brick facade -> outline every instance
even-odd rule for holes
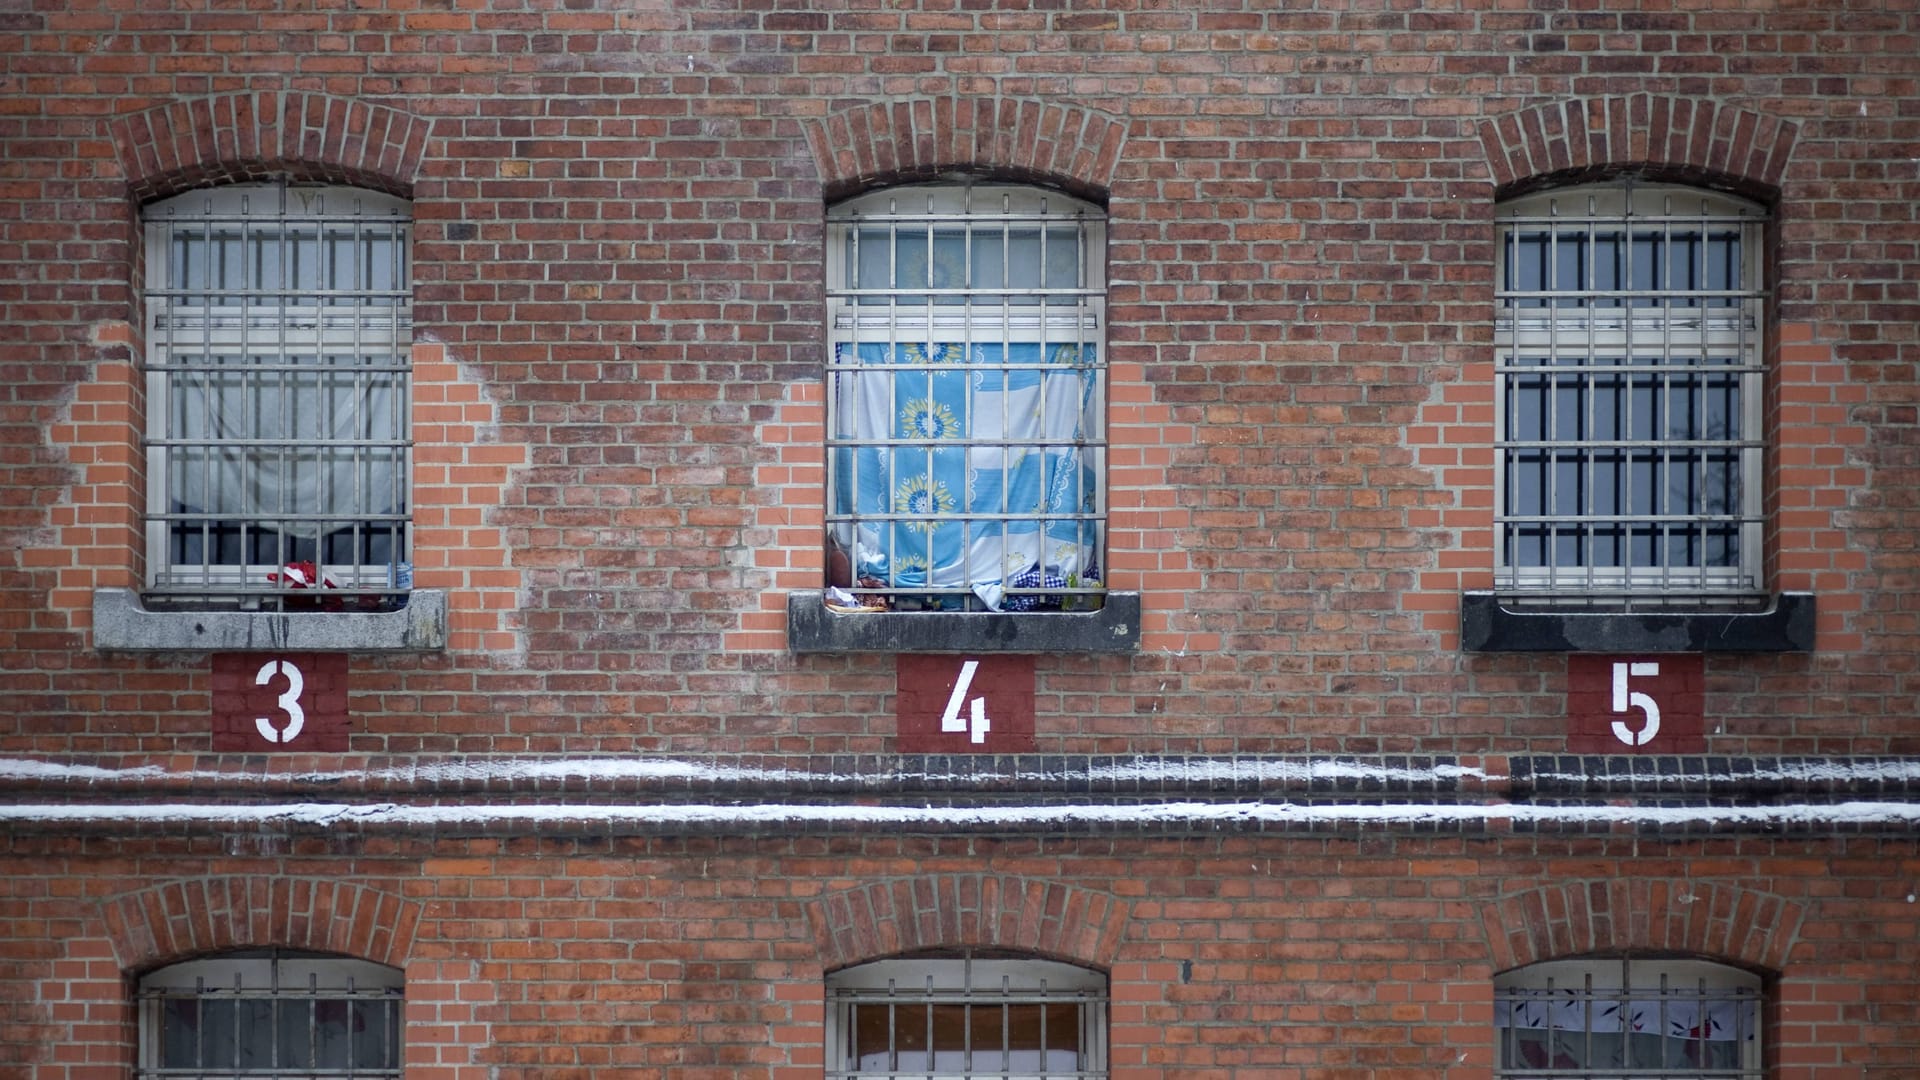
[[[1066,960],[1107,974],[1112,1077],[1491,1078],[1494,975],[1535,962],[1592,954],[1703,957],[1762,973],[1768,1080],[1920,1077],[1920,544],[1920,6],[1459,5],[1406,11],[1375,3],[754,3],[747,0],[261,7],[80,1],[0,9],[0,904],[0,1077],[119,1080],[135,1072],[134,977],[178,959],[271,945],[362,957],[406,973],[408,1080],[821,1075],[828,972],[880,957],[975,948]],[[920,756],[896,746],[896,657],[788,651],[787,595],[823,583],[826,205],[875,188],[960,174],[1054,187],[1107,208],[1108,587],[1141,594],[1137,651],[1034,656],[1032,753]],[[1569,757],[1567,654],[1463,652],[1460,595],[1494,583],[1494,204],[1509,195],[1627,174],[1733,192],[1768,206],[1764,503],[1768,586],[1818,598],[1812,651],[1704,655],[1704,753]],[[445,650],[350,654],[346,751],[215,752],[216,683],[207,653],[96,650],[92,596],[146,580],[142,204],[200,186],[275,178],[363,186],[410,199],[414,216],[412,408],[415,586],[447,594]]]

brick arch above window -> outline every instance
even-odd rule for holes
[[[315,878],[215,877],[169,882],[111,898],[103,903],[104,922],[122,970],[138,971],[187,957],[242,948],[277,946],[350,956],[400,968],[405,967],[421,915],[420,903],[390,892],[357,884]]]
[[[1068,104],[1019,99],[954,96],[852,104],[803,124],[819,169],[826,201],[831,202],[880,186],[931,180],[955,171],[979,172],[1000,180],[1058,185],[1079,196],[1103,202],[1128,134],[1125,119]]]
[[[919,952],[973,948],[1000,949],[1060,959],[1102,970],[1110,969],[1129,919],[1129,904],[1115,895],[1065,884],[998,875],[950,874],[882,882],[852,887],[811,901],[806,908],[825,970],[833,970],[869,960]]]
[[[1761,113],[1701,100],[1638,94],[1626,96],[1561,101],[1520,110],[1482,121],[1480,134],[1494,181],[1504,197],[1545,184],[1577,183],[1625,171],[1647,170],[1667,181],[1731,188],[1762,200],[1780,188],[1798,133],[1797,124]]]
[[[1776,894],[1724,883],[1629,879],[1552,885],[1507,896],[1481,909],[1495,971],[1503,971],[1561,957],[1634,951],[1708,956],[1756,970],[1781,971],[1798,935],[1806,906]]]
[[[198,186],[290,176],[301,181],[340,183],[411,197],[432,121],[388,106],[316,93],[268,91],[222,95],[178,101],[108,120],[107,129],[133,200],[140,203]]]

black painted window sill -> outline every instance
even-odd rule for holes
[[[788,594],[787,628],[789,649],[797,653],[1121,653],[1137,651],[1140,633],[1140,593],[1108,591],[1100,610],[1061,612],[837,612],[826,607],[820,590],[798,590]]]
[[[1783,593],[1774,595],[1767,607],[1749,610],[1602,611],[1508,606],[1493,592],[1464,592],[1461,605],[1462,648],[1468,652],[1670,653],[1736,652],[1741,653],[1809,652],[1814,648],[1816,603],[1812,593]]]

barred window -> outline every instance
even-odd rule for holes
[[[185,193],[145,208],[148,423],[148,573],[150,597],[211,607],[381,606],[409,587],[409,206],[394,196],[348,188],[247,184]]]
[[[1103,343],[1105,223],[1098,207],[1033,187],[938,185],[883,190],[834,207],[829,214],[828,500],[829,584],[854,591],[863,603],[903,610],[1026,610],[1096,605],[1104,577],[1106,368]]]
[[[1106,980],[1100,973],[1052,961],[966,956],[955,958],[917,958],[877,961],[828,976],[828,1078],[991,1077],[1013,1080],[1096,1078],[1106,1076]]]
[[[1717,193],[1628,182],[1547,192],[1505,202],[1497,209],[1499,253],[1496,331],[1497,587],[1510,595],[1623,601],[1756,594],[1762,590],[1762,258],[1764,213],[1753,205]]]
[[[261,1080],[270,1077],[297,1077],[301,1080],[397,1080],[401,1076],[403,976],[397,969],[359,960],[281,950],[232,952],[161,968],[139,979],[140,1039],[139,1080],[180,1077],[196,1080]]]
[[[1511,971],[1497,978],[1495,1014],[1498,1038],[1498,1076],[1504,1080],[1579,1076],[1583,1080],[1626,1080],[1631,1077],[1705,1077],[1726,1080],[1760,1080],[1762,1073],[1758,1020],[1761,980],[1751,973],[1705,961],[1611,958],[1553,961]]]

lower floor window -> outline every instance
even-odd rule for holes
[[[1727,1080],[1759,1080],[1762,1074],[1758,1022],[1760,980],[1751,973],[1705,961],[1632,958],[1551,961],[1508,972],[1496,980],[1499,1076],[1504,1079],[1578,1077],[1584,1080],[1625,1080],[1630,1077],[1715,1077]]]
[[[140,1078],[190,1077],[194,1080],[252,1080],[296,1076],[303,1080],[400,1078],[401,1072],[402,974],[393,968],[358,960],[291,951],[246,951],[171,965],[140,978]]]
[[[1106,981],[1100,973],[1050,961],[969,956],[878,961],[829,975],[828,1077],[907,1077],[1090,1078],[1105,1077]]]

